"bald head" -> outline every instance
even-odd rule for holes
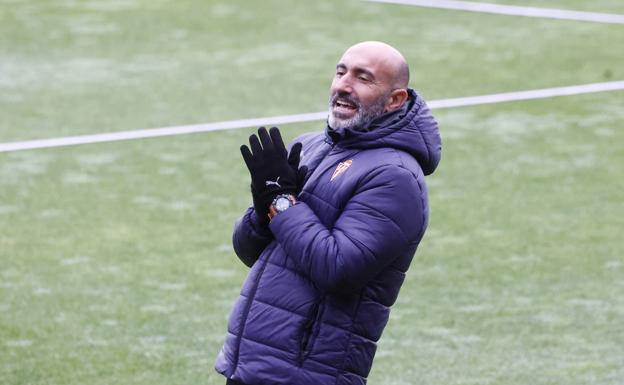
[[[386,80],[392,88],[407,88],[410,76],[407,62],[401,53],[395,48],[385,43],[377,41],[365,41],[354,45],[346,50],[343,56],[350,55],[355,55],[377,65],[378,69],[388,78]]]
[[[400,52],[386,43],[374,41],[367,41],[355,45],[347,49],[342,56],[336,66],[336,72],[331,87],[328,123],[334,130],[341,130],[367,127],[373,120],[382,115],[400,109],[407,101],[409,97],[408,87],[409,77],[409,70],[406,60]]]

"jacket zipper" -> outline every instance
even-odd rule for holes
[[[311,340],[315,330],[314,326],[318,324],[317,320],[318,320],[320,312],[320,306],[322,302],[322,298],[315,302],[309,313],[309,316],[306,321],[303,328],[301,337],[299,359],[300,363],[304,363],[303,362],[311,351]]]

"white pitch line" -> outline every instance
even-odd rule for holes
[[[615,81],[611,82],[596,83],[563,87],[531,90],[467,97],[439,100],[428,102],[429,108],[448,108],[497,103],[548,98],[562,96],[569,96],[582,94],[624,90],[624,81]]]
[[[515,6],[476,2],[449,0],[366,0],[371,2],[390,3],[432,8],[449,9],[475,12],[532,17],[594,22],[612,24],[624,24],[624,15],[618,14],[587,12],[545,8]]]
[[[212,123],[178,126],[106,133],[45,139],[14,142],[0,143],[0,153],[4,152],[57,147],[85,144],[108,142],[129,140],[205,132],[268,125],[277,125],[321,120],[327,118],[327,112],[325,112],[310,113],[238,120],[216,122]]]
[[[0,143],[0,153],[36,149],[60,147],[76,145],[139,139],[195,133],[242,128],[307,122],[327,119],[327,111],[311,113],[228,121],[200,124],[107,133],[15,142]],[[537,99],[621,90],[624,90],[624,81],[614,81],[612,82],[596,83],[563,87],[532,90],[438,100],[434,100],[427,103],[431,109],[439,109]]]

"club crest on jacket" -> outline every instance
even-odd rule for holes
[[[354,160],[350,159],[343,162],[340,162],[336,168],[330,180],[331,181],[332,181],[337,177],[343,173],[350,167]]]

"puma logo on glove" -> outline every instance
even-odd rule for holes
[[[278,182],[280,178],[281,177],[277,177],[276,181],[271,181],[269,180],[265,181],[265,185],[268,186],[273,185],[278,187],[281,188],[281,186]]]

